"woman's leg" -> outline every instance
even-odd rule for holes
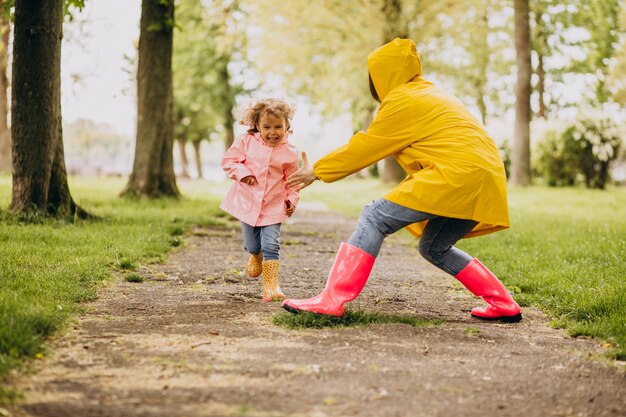
[[[477,222],[472,220],[457,219],[442,217],[437,217],[428,221],[419,243],[419,250],[421,255],[435,266],[452,275],[455,276],[466,266],[467,266],[473,258],[453,245],[462,238],[474,228]]]
[[[473,221],[438,217],[429,221],[420,240],[419,250],[422,255],[433,264],[456,278],[473,294],[482,298],[488,305],[484,307],[472,308],[471,315],[477,318],[489,320],[501,320],[507,322],[515,322],[522,319],[519,306],[496,276],[479,261],[453,246],[460,239],[470,232],[477,223]]]
[[[403,207],[384,199],[380,199],[365,207],[359,220],[357,227],[348,243],[341,243],[330,272],[324,290],[317,296],[304,300],[285,300],[282,306],[291,312],[307,311],[336,316],[343,316],[345,312],[342,306],[347,302],[354,300],[360,293],[365,285],[385,237],[410,224],[432,218],[431,214],[424,213]]]
[[[385,199],[377,199],[369,205],[365,206],[358,221],[357,226],[348,243],[368,253],[374,257],[377,257],[383,242],[386,237],[411,224],[434,218],[435,216],[431,214],[418,211],[399,205]]]

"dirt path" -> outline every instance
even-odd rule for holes
[[[366,289],[351,308],[446,320],[442,325],[418,328],[400,323],[362,327],[291,330],[273,325],[271,315],[284,313],[277,305],[260,302],[260,283],[242,275],[244,261],[237,224],[230,228],[199,229],[187,239],[185,248],[171,255],[166,265],[153,265],[139,272],[148,279],[139,285],[120,281],[109,285],[68,333],[54,342],[54,355],[38,363],[37,372],[14,381],[25,393],[25,402],[9,412],[14,416],[78,417],[117,416],[295,416],[312,417],[335,416],[409,417],[424,416],[626,416],[626,375],[623,369],[591,359],[603,351],[594,342],[568,338],[562,332],[547,327],[547,320],[540,312],[526,307],[522,323],[496,324],[471,320],[468,310],[481,303],[418,255],[413,243],[394,236],[385,243]],[[355,221],[311,208],[301,211],[283,228],[282,278],[284,292],[295,298],[315,295],[322,288],[339,242],[349,237]]]

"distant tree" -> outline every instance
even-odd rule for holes
[[[617,47],[620,30],[619,20],[621,0],[580,0],[577,4],[573,19],[575,25],[586,30],[589,35],[588,39],[582,40],[580,45],[585,53],[585,58],[574,62],[570,69],[585,74],[592,74],[595,78],[595,94],[590,99],[591,103],[596,105],[607,102],[611,94],[607,85],[607,76],[610,62],[614,55]]]
[[[202,164],[200,150],[200,143],[222,134],[226,149],[234,140],[234,116],[235,98],[242,90],[241,85],[233,81],[228,65],[235,59],[236,50],[243,50],[243,31],[233,30],[238,10],[238,2],[223,0],[214,0],[204,3],[199,0],[182,0],[177,7],[177,21],[180,28],[175,34],[173,63],[174,73],[174,98],[176,119],[175,136],[179,144],[184,173],[185,161],[187,157],[182,149],[188,142],[193,145],[198,177],[202,178]]]
[[[510,76],[514,61],[509,58],[505,52],[510,49],[513,38],[512,23],[506,3],[496,0],[465,0],[462,7],[451,9],[449,13],[439,16],[441,32],[434,38],[425,54],[429,57],[427,63],[429,70],[453,85],[455,93],[462,101],[477,109],[483,124],[487,124],[490,118],[502,116],[509,107],[508,94],[506,77]]]
[[[619,45],[616,49],[615,56],[609,71],[609,77],[607,80],[607,87],[611,90],[612,97],[615,101],[623,106],[626,106],[626,37],[623,37]],[[626,32],[626,8],[622,8],[619,23],[620,32],[622,33]]]
[[[174,125],[173,102],[172,59],[174,19],[174,0],[143,0],[140,27],[140,36],[138,52],[137,87],[137,131],[134,164],[129,180],[121,195],[126,196],[157,198],[165,196],[178,197],[179,193],[174,172],[173,159]]]
[[[63,18],[65,10],[72,5],[82,8],[83,1],[65,2],[61,0],[15,0],[14,23],[11,124],[13,160],[13,187],[11,210],[18,213],[35,211],[40,213],[61,216],[75,215],[81,217],[89,217],[87,213],[75,204],[70,194],[64,160],[60,98],[60,60]]]
[[[583,0],[568,3],[556,0],[536,0],[531,3],[532,47],[535,77],[533,103],[537,103],[536,116],[544,118],[562,108],[579,107],[582,101],[596,106],[609,100],[611,93],[608,84],[610,66],[616,53],[620,33],[623,33],[624,27],[619,25],[619,12],[623,7],[623,0]],[[578,84],[583,95],[574,97],[570,94],[564,94],[573,79]]]
[[[515,44],[517,60],[516,111],[510,180],[512,184],[524,186],[530,185],[531,179],[530,150],[530,126],[531,110],[530,105],[531,83],[531,62],[529,0],[514,0],[515,12]]]
[[[10,131],[8,123],[8,96],[7,98],[8,86],[7,71],[10,28],[9,19],[5,14],[0,14],[0,172],[11,172],[12,168]]]
[[[551,52],[550,41],[550,34],[556,32],[554,23],[555,19],[549,13],[552,0],[535,0],[532,5],[532,11],[534,15],[534,26],[531,37],[532,49],[537,58],[537,62],[535,72],[537,76],[537,81],[535,89],[537,93],[539,105],[538,104],[537,116],[546,120],[548,113],[546,85],[546,56],[549,56]]]
[[[383,33],[383,43],[387,43],[397,37],[402,38],[408,38],[408,25],[403,12],[401,0],[383,0],[382,4],[381,11],[385,19]],[[401,181],[406,175],[406,173],[392,155],[384,159],[383,164],[383,169],[380,175],[382,181],[388,183],[392,182],[397,183]]]

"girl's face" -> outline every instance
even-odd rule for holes
[[[273,147],[280,143],[285,136],[287,129],[286,122],[283,117],[279,117],[269,114],[261,115],[257,128],[266,144]]]

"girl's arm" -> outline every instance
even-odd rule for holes
[[[254,173],[243,163],[246,161],[245,144],[244,145],[245,134],[237,137],[232,145],[225,153],[222,160],[221,165],[222,168],[228,177],[235,180],[240,181],[244,178],[250,176],[254,177]]]

